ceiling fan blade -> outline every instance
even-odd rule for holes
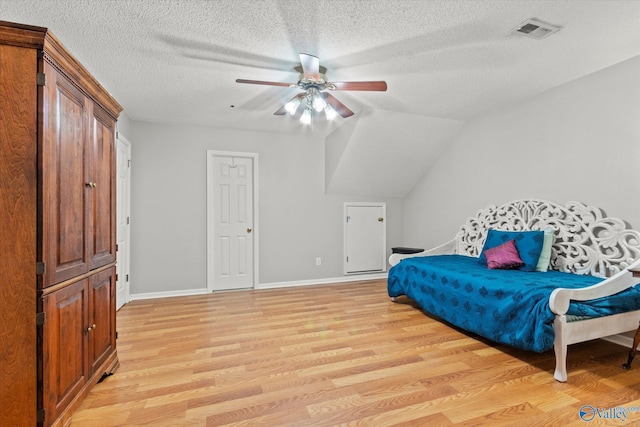
[[[285,115],[287,112],[285,106],[286,105],[282,105],[278,110],[274,112],[274,115]]]
[[[284,82],[274,82],[268,81],[252,80],[240,79],[236,79],[236,82],[239,83],[251,84],[266,85],[277,86],[288,87],[292,86],[294,87],[297,85],[293,84]]]
[[[341,117],[346,118],[352,116],[354,113],[336,98],[330,94],[326,92],[321,92],[321,95],[325,102],[331,106]]]
[[[334,86],[336,91],[337,90],[368,91],[387,91],[387,83],[384,81],[363,81],[361,82],[331,82],[330,84]]]
[[[319,62],[319,58],[315,56],[301,53],[299,56],[301,64],[303,71],[304,78],[308,80],[319,81],[319,71],[320,67]]]

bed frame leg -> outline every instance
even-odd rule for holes
[[[622,365],[624,369],[629,370],[632,362],[636,353],[638,345],[640,344],[640,324],[635,334],[632,346],[629,352],[628,357],[627,363],[626,363]]]
[[[554,348],[556,363],[554,378],[560,382],[566,382],[568,377],[567,370],[567,346],[564,335],[564,324],[566,321],[565,315],[559,316],[557,315],[554,321],[554,330],[555,334],[554,343]]]
[[[555,379],[561,382],[566,382],[568,377],[566,363],[567,350],[567,346],[555,342],[554,347],[556,361],[556,365],[554,375]]]

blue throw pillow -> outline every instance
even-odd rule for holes
[[[482,251],[479,258],[481,263],[486,264],[485,250],[498,246],[510,240],[514,240],[520,257],[525,264],[518,270],[525,271],[535,271],[542,251],[544,240],[544,231],[506,231],[489,229],[487,235]]]

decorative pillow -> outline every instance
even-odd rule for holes
[[[487,249],[484,253],[487,261],[487,265],[489,269],[515,269],[524,265],[524,263],[520,257],[514,240],[509,240],[507,242],[495,247]]]
[[[541,253],[536,267],[536,271],[541,272],[545,272],[548,270],[550,262],[552,246],[554,242],[555,235],[554,234],[554,229],[551,227],[546,227],[543,231],[544,234],[543,239],[543,245]]]
[[[482,251],[479,258],[481,263],[486,263],[485,250],[495,247],[510,240],[514,240],[520,257],[525,264],[518,269],[525,271],[535,271],[540,257],[544,241],[544,235],[543,231],[506,231],[489,229],[487,235]]]

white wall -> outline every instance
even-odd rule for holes
[[[121,132],[125,137],[125,138],[129,139],[129,135],[131,134],[132,123],[133,123],[124,110],[118,118],[117,125],[117,132]]]
[[[221,150],[259,153],[259,283],[264,284],[317,279],[330,279],[342,276],[343,234],[343,205],[345,201],[387,202],[387,249],[402,244],[402,200],[396,198],[378,199],[324,194],[324,139],[309,133],[298,135],[254,132],[214,128],[164,125],[131,121],[125,135],[132,143],[132,263],[131,268],[132,294],[180,291],[206,288],[206,150]],[[315,266],[316,257],[322,257],[322,266]]]
[[[374,195],[383,195],[393,197],[405,197],[420,177],[436,160],[438,155],[463,125],[463,121],[381,110],[365,109],[350,119],[349,127],[344,131],[346,124],[326,138],[327,158],[326,173],[327,193],[332,194],[336,191],[340,194],[345,191],[351,194]]]
[[[490,204],[499,205],[516,199],[539,198],[562,204],[574,200],[603,208],[608,215],[626,219],[636,230],[640,229],[640,56],[553,89],[524,102],[469,122],[454,139],[432,168],[428,170],[405,199],[405,245],[430,247],[451,239],[465,219]]]

